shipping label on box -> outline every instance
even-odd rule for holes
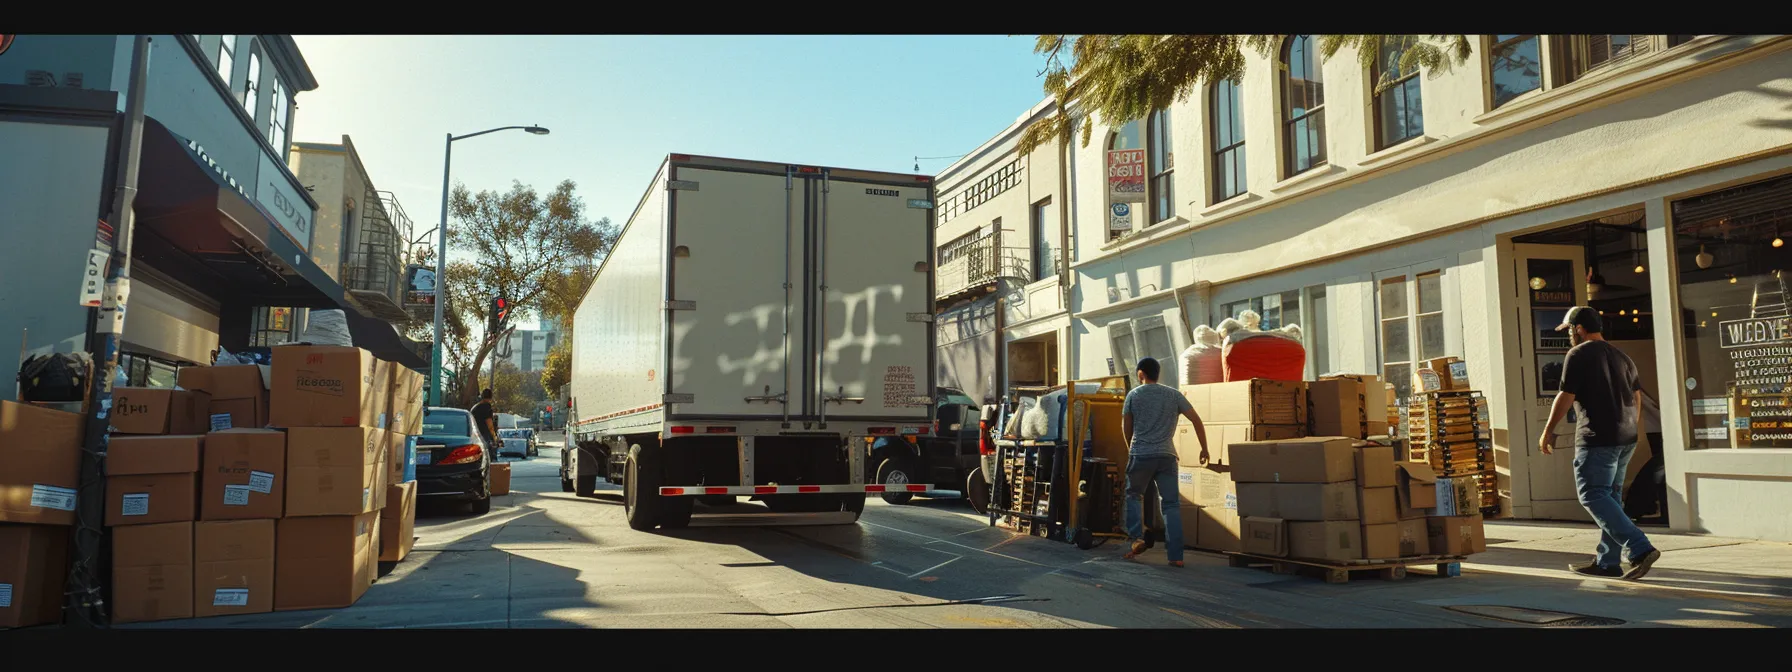
[[[186,522],[195,521],[197,514],[197,474],[193,473],[111,476],[107,478],[105,524],[109,526],[123,526]]]
[[[75,490],[79,479],[84,417],[80,414],[0,400],[0,522],[52,525],[72,525],[75,521]]]
[[[210,395],[204,392],[172,389],[119,387],[114,389],[112,403],[107,415],[111,433],[118,434],[175,435],[201,434],[208,431]]]
[[[287,437],[283,431],[257,429],[233,429],[208,435],[201,481],[201,520],[274,519],[285,514],[285,477],[287,467]]]

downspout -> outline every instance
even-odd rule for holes
[[[1074,196],[1070,191],[1071,187],[1068,176],[1074,165],[1075,152],[1070,140],[1061,134],[1058,144],[1061,150],[1059,175],[1060,209],[1060,247],[1059,278],[1061,306],[1067,317],[1060,377],[1062,381],[1074,380],[1077,358],[1076,317],[1071,308],[1070,300],[1073,290],[1071,275],[1071,232],[1072,225],[1070,201]],[[1070,116],[1070,135],[1074,136],[1076,128],[1075,119]],[[1068,110],[1058,109],[1059,114],[1068,115]]]

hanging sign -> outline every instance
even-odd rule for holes
[[[1125,149],[1121,150],[1108,150],[1107,155],[1107,165],[1109,200],[1115,203],[1143,203],[1146,199],[1146,155],[1144,149]]]

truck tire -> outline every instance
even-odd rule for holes
[[[861,516],[865,506],[867,495],[861,493],[859,494],[846,494],[838,495],[841,506],[841,510],[852,514],[852,520],[855,524]]]
[[[657,493],[662,479],[658,463],[638,445],[631,445],[627,454],[625,466],[626,471],[624,492],[625,498],[625,517],[630,528],[639,531],[650,531],[659,525],[664,498]]]
[[[878,468],[876,478],[877,482],[889,486],[901,486],[905,488],[911,483],[915,471],[912,459],[898,454],[885,458]],[[885,492],[880,496],[889,504],[900,505],[909,503],[913,498],[914,494],[903,490],[902,492]]]
[[[579,497],[595,497],[596,476],[584,476],[575,478],[573,492]]]
[[[965,498],[975,512],[986,515],[991,499],[991,485],[984,477],[980,466],[972,470],[968,476],[964,492]]]

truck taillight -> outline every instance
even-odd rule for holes
[[[981,455],[991,455],[995,453],[995,447],[992,439],[988,421],[984,420],[979,422],[979,450]]]
[[[478,462],[484,450],[477,444],[469,444],[453,448],[442,460],[436,463],[442,465],[462,464]]]
[[[671,428],[671,433],[677,435],[686,434],[690,434],[694,432],[694,428],[689,426],[675,426]]]

